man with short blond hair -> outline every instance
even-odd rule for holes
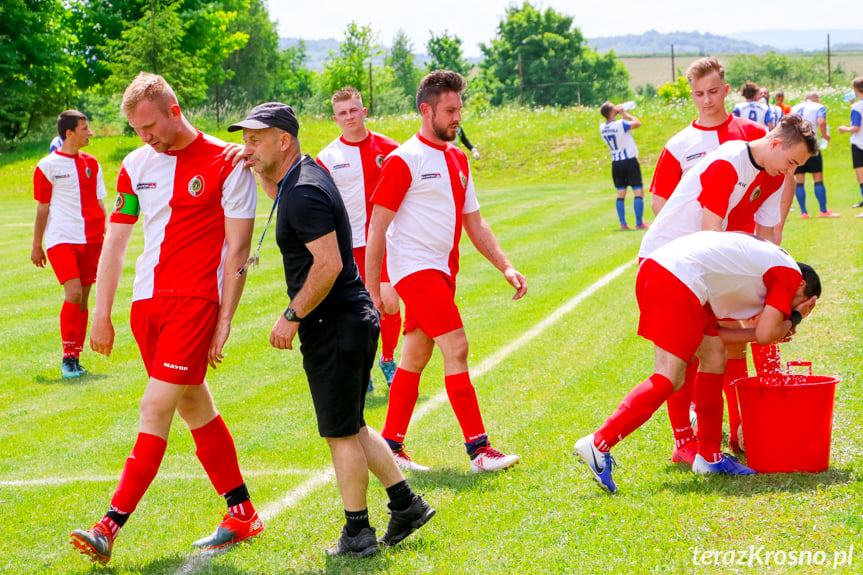
[[[122,107],[130,124],[145,145],[125,157],[118,178],[118,193],[99,266],[91,340],[92,350],[109,356],[114,346],[114,332],[111,313],[133,227],[140,218],[144,220],[144,249],[137,261],[130,325],[150,377],[140,405],[140,423],[137,438],[105,516],[89,530],[74,529],[70,542],[94,562],[108,563],[115,539],[157,475],[166,447],[175,411],[190,428],[197,456],[217,493],[226,499],[228,510],[214,533],[193,543],[195,547],[206,549],[222,548],[260,533],[264,527],[255,510],[241,472],[233,439],[216,407],[205,379],[208,363],[213,369],[224,359],[223,351],[244,286],[245,275],[235,273],[248,259],[258,193],[252,172],[242,166],[235,167],[223,154],[226,144],[195,129],[184,116],[172,89],[162,76],[141,72],[126,89]]]
[[[330,173],[343,198],[351,223],[353,254],[364,282],[366,277],[365,258],[368,223],[372,213],[371,196],[379,179],[384,158],[399,145],[395,140],[368,130],[365,125],[367,110],[363,105],[361,94],[355,88],[348,86],[335,92],[331,99],[335,120],[342,134],[319,152],[315,160]],[[383,373],[388,386],[392,383],[396,368],[395,353],[401,327],[400,306],[398,296],[389,281],[384,262],[381,287],[382,303],[380,326],[381,330],[381,353],[378,364]],[[373,381],[369,379],[368,391],[373,391]]]
[[[372,200],[375,205],[370,224],[366,257],[367,287],[376,306],[381,306],[381,266],[386,248],[388,272],[395,288],[405,305],[404,337],[401,358],[391,387],[386,420],[382,434],[397,457],[404,457],[404,439],[418,398],[420,377],[437,345],[443,355],[445,388],[463,434],[473,472],[499,471],[518,463],[518,455],[505,455],[490,446],[468,369],[468,342],[455,299],[455,281],[459,266],[459,242],[463,228],[479,252],[495,266],[515,289],[514,299],[520,299],[527,291],[526,278],[512,266],[480,212],[470,168],[466,155],[452,143],[461,119],[461,92],[467,87],[464,78],[456,72],[439,70],[426,75],[418,88],[416,100],[422,119],[420,131],[388,156]]]

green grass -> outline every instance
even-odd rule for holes
[[[522,455],[522,465],[493,477],[470,474],[452,409],[444,403],[410,426],[409,448],[434,471],[409,478],[439,511],[434,520],[399,547],[366,561],[327,558],[324,549],[336,539],[343,518],[335,483],[325,483],[270,520],[260,539],[201,562],[188,544],[212,530],[224,509],[195,458],[192,439],[182,422],[174,426],[160,474],[120,536],[109,568],[95,570],[65,542],[71,529],[89,525],[103,514],[136,434],[138,402],[147,380],[127,324],[134,260],[142,245],[140,229],[135,232],[114,313],[118,341],[110,360],[86,351],[82,361],[95,374],[75,383],[59,380],[59,311],[62,294],[50,270],[38,270],[28,262],[34,208],[29,185],[41,147],[0,157],[0,253],[9,264],[0,282],[0,314],[7,328],[0,333],[0,483],[0,573],[212,573],[228,575],[260,573],[667,573],[859,572],[859,560],[846,569],[696,566],[692,562],[693,549],[727,552],[762,545],[772,551],[841,551],[859,543],[863,513],[861,481],[863,402],[859,364],[863,312],[859,304],[861,224],[846,206],[858,200],[845,142],[838,135],[825,156],[828,194],[841,219],[800,221],[792,213],[783,243],[794,256],[815,266],[824,279],[824,298],[783,353],[787,359],[812,359],[817,373],[839,375],[830,471],[740,478],[698,478],[667,462],[672,443],[664,410],[615,449],[620,494],[610,497],[600,492],[569,452],[575,439],[593,430],[652,369],[651,345],[636,336],[637,310],[633,295],[634,265],[475,381],[488,432],[496,446]],[[476,164],[481,209],[513,261],[528,276],[529,294],[519,302],[510,301],[511,288],[468,244],[464,245],[458,296],[470,342],[473,369],[602,277],[635,257],[641,233],[617,231],[606,153],[595,131],[597,114],[594,110],[502,111],[470,118],[471,138],[482,144],[485,158]],[[232,430],[257,508],[263,509],[330,467],[328,449],[318,436],[298,352],[278,352],[267,344],[268,329],[287,303],[277,247],[267,239],[260,267],[251,273],[228,343],[226,362],[208,377],[222,415]],[[644,107],[645,127],[636,134],[644,156],[656,158],[663,141],[686,121],[688,110]],[[110,175],[134,140],[104,138],[90,147]],[[421,403],[443,391],[442,364],[437,353],[420,383]],[[315,151],[334,135],[332,123],[304,122],[305,150]],[[377,120],[372,128],[404,138],[416,128],[415,118]],[[377,481],[371,480],[370,509],[373,525],[385,528],[385,497]],[[367,402],[368,423],[380,429],[386,410],[386,393],[379,388]],[[9,481],[66,478],[66,483],[10,485]],[[564,136],[582,141],[555,152],[550,145]],[[259,214],[267,213],[270,203],[262,198]],[[648,179],[652,162],[643,162]],[[256,238],[266,219],[259,218]]]

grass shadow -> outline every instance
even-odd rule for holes
[[[490,479],[494,477],[495,473],[473,473],[466,466],[462,468],[434,468],[427,472],[415,472],[407,477],[413,489],[420,492],[427,489],[450,489],[459,491],[472,490],[481,484],[485,484]],[[497,472],[498,473],[512,473],[515,468]]]
[[[55,377],[53,378],[42,375],[36,375],[33,380],[35,384],[48,385],[62,384],[69,385],[85,385],[88,383],[94,383],[100,380],[109,378],[108,374],[89,373],[81,377],[69,378]]]
[[[668,490],[683,494],[719,494],[743,497],[758,496],[771,492],[796,493],[816,492],[826,486],[835,486],[861,481],[853,471],[832,468],[820,473],[769,473],[743,477],[721,476],[699,476],[691,473],[691,481],[664,482],[661,486],[661,490]]]

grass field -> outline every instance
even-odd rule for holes
[[[62,293],[50,270],[38,270],[28,262],[35,208],[30,189],[33,167],[48,145],[38,142],[0,157],[0,255],[10,264],[0,281],[0,316],[7,327],[0,334],[0,573],[220,574],[343,573],[860,573],[863,518],[863,395],[859,370],[863,316],[859,302],[863,268],[863,224],[848,206],[859,201],[845,138],[837,135],[824,157],[830,207],[844,214],[840,219],[801,221],[792,214],[783,241],[789,252],[822,273],[823,301],[782,352],[787,359],[811,359],[816,373],[838,375],[830,470],[817,474],[784,474],[739,478],[696,477],[670,463],[671,436],[664,410],[615,449],[619,495],[607,496],[596,487],[569,451],[576,438],[595,429],[631,388],[652,372],[652,347],[636,336],[637,312],[633,291],[639,232],[618,232],[606,152],[596,132],[597,111],[581,110],[497,111],[465,118],[469,134],[484,150],[475,174],[483,212],[515,265],[528,276],[529,294],[517,303],[499,273],[465,244],[457,297],[471,343],[471,366],[488,430],[496,447],[522,455],[522,464],[499,475],[471,475],[452,409],[438,396],[443,390],[442,364],[437,354],[423,376],[419,408],[407,440],[417,459],[434,470],[408,479],[439,511],[431,522],[398,547],[369,560],[330,559],[324,551],[337,537],[343,518],[325,443],[318,437],[299,353],[274,351],[266,342],[271,325],[287,304],[278,250],[269,237],[258,268],[251,273],[233,326],[225,363],[208,377],[222,415],[233,432],[248,485],[268,528],[257,540],[217,556],[199,555],[188,544],[213,530],[224,509],[196,459],[190,434],[182,423],[175,423],[160,474],[121,534],[108,568],[94,568],[65,542],[71,529],[88,526],[104,513],[136,434],[137,405],[147,380],[127,324],[135,256],[142,248],[140,228],[135,232],[114,312],[118,343],[110,359],[86,351],[81,360],[94,374],[74,383],[59,379],[59,311]],[[646,126],[636,133],[647,179],[664,141],[694,115],[690,109],[647,106],[638,110]],[[766,553],[823,552],[827,563],[853,547],[852,565],[795,567],[763,562]],[[102,138],[87,149],[101,160],[111,183],[125,153],[137,145],[131,138]],[[332,123],[308,119],[303,121],[303,149],[313,153],[336,134]],[[700,553],[741,551],[762,548],[754,564],[704,565]],[[403,139],[417,128],[416,118],[376,119],[371,128]],[[371,520],[380,530],[386,526],[385,495],[374,479],[370,491]],[[367,421],[380,429],[386,410],[386,392],[379,387],[367,402]],[[617,269],[621,273],[558,317],[553,313]],[[271,203],[261,194],[255,238],[261,233]],[[831,124],[846,117],[837,99],[830,103]]]

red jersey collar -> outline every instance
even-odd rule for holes
[[[65,154],[67,153],[62,153],[59,148],[55,149],[53,152],[63,157],[75,159],[75,158],[79,157],[79,154],[77,153],[73,155]]]
[[[339,137],[340,141],[346,145],[357,147],[361,146],[369,141],[372,135],[372,132],[366,128],[366,136],[364,139],[357,142],[352,142],[345,139],[343,134]]]
[[[729,113],[727,119],[722,123],[718,125],[711,127],[706,127],[696,124],[697,120],[694,120],[691,125],[695,128],[699,130],[706,131],[717,131],[728,127],[728,126],[734,118],[733,114]]]
[[[205,136],[200,130],[196,130],[197,134],[196,138],[189,144],[185,147],[178,150],[169,150],[163,153],[167,154],[165,155],[175,156],[182,153],[187,150],[191,149],[198,144],[204,140]]]
[[[417,137],[421,142],[435,149],[442,151],[446,151],[448,144],[447,142],[443,145],[436,144],[426,139],[418,132]]]

